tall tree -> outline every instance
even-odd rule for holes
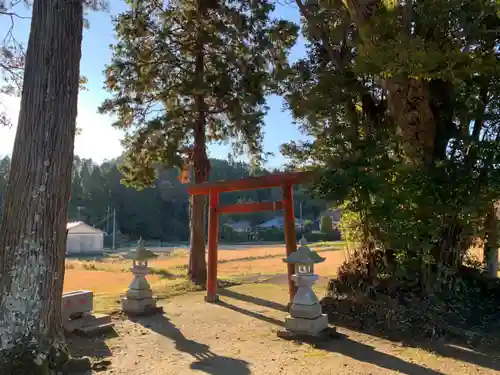
[[[232,141],[236,153],[248,152],[256,162],[262,158],[262,123],[266,111],[265,96],[273,91],[276,75],[287,64],[287,51],[296,42],[297,26],[284,20],[270,20],[274,8],[270,0],[217,1],[185,0],[160,3],[153,0],[145,0],[140,2],[129,2],[131,9],[118,17],[115,22],[118,43],[114,47],[113,61],[106,71],[106,84],[113,97],[102,104],[101,111],[118,114],[116,126],[131,131],[125,143],[126,155],[122,168],[126,182],[139,187],[149,186],[154,183],[157,165],[182,166],[183,159],[194,167],[194,183],[202,183],[208,180],[210,168],[206,147],[209,142]],[[205,248],[205,197],[199,196],[192,199],[190,224],[191,240],[189,273],[192,280],[203,285],[206,279]]]
[[[0,372],[7,374],[46,374],[54,353],[61,355],[64,341],[61,316],[61,300],[66,242],[66,214],[70,191],[74,138],[76,121],[83,20],[83,1],[35,0],[33,4],[31,29],[28,44],[20,113],[7,188],[5,193],[4,210],[0,236]]]
[[[309,43],[308,57],[296,63],[286,89],[286,97],[296,117],[315,141],[289,145],[284,148],[301,163],[327,167],[326,176],[317,187],[322,196],[341,201],[352,214],[343,216],[355,220],[350,228],[360,230],[361,249],[393,249],[404,270],[429,287],[439,287],[457,275],[472,236],[482,234],[485,216],[490,215],[491,202],[500,199],[499,148],[500,126],[498,92],[500,88],[498,5],[492,0],[478,2],[470,0],[412,1],[351,0],[342,2],[323,2],[296,0],[298,7],[306,22],[305,33]],[[490,235],[491,242],[496,243],[496,236]]]

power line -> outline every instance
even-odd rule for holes
[[[115,214],[111,214],[110,215],[109,210],[106,214],[105,218],[102,220],[98,222],[91,226],[96,227],[98,225],[102,224],[103,223],[113,216]],[[106,233],[108,232],[108,228],[107,227]],[[115,212],[115,210],[112,211]]]

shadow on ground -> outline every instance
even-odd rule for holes
[[[401,344],[407,347],[416,347],[441,356],[451,358],[500,372],[500,352],[497,339],[490,343],[488,340],[478,340],[476,334],[469,337],[460,337],[442,336],[434,335],[434,332],[429,332],[427,336],[414,334],[396,329],[391,329],[391,325],[387,319],[370,319],[377,313],[374,311],[370,311],[368,320],[379,321],[379,325],[366,323],[362,317],[362,312],[359,306],[350,305],[349,300],[339,300],[331,304],[334,310],[329,312],[329,321],[333,325],[369,334],[373,336]],[[416,325],[411,329],[415,332],[424,328]],[[384,316],[384,313],[378,314]]]
[[[399,336],[397,340],[391,340],[392,336],[384,332],[377,331],[373,329],[360,329],[354,325],[346,323],[331,317],[330,322],[337,326],[365,333],[384,339],[400,343],[404,346],[409,347],[416,347],[441,356],[455,359],[457,360],[497,371],[500,371],[500,352],[494,349],[490,346],[480,345],[473,345],[469,344],[465,341],[450,338],[446,339],[441,338],[438,340],[416,340],[411,338],[403,339]]]
[[[438,375],[442,373],[401,359],[385,353],[377,351],[374,347],[360,343],[344,336],[337,340],[314,345],[318,349],[341,354],[359,361],[373,364],[380,367],[410,375]],[[417,342],[413,341],[403,342],[403,346],[419,348],[446,357],[451,358],[493,370],[500,371],[500,352],[489,349],[469,346],[467,347],[456,345],[452,342],[430,341],[424,342]],[[227,290],[219,290],[220,295],[226,297],[217,304],[221,306],[280,327],[284,324],[281,320],[237,306],[227,301],[228,298],[237,300],[281,311],[286,311],[286,307],[279,303],[256,297],[251,296],[226,289]],[[386,332],[377,334],[377,332],[363,330],[330,317],[330,322],[335,325],[349,329],[371,334],[380,338],[389,339]]]
[[[118,334],[114,330],[110,330],[97,336],[88,337],[71,334],[67,335],[66,342],[68,350],[72,357],[93,357],[102,358],[111,357],[112,353],[105,341],[108,339],[118,337]]]
[[[197,370],[207,374],[218,375],[250,375],[251,373],[247,362],[237,359],[217,355],[211,351],[209,346],[187,338],[181,332],[170,320],[163,315],[159,314],[146,318],[136,318],[131,320],[171,340],[175,343],[175,347],[177,351],[191,355],[196,360],[190,366],[191,369]]]
[[[219,295],[224,296],[246,302],[255,304],[260,306],[265,307],[284,312],[287,312],[287,307],[283,304],[276,302],[245,294],[229,289],[224,289],[220,288],[218,291]]]

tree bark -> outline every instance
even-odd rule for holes
[[[195,93],[194,97],[196,109],[198,116],[196,123],[194,125],[194,148],[192,153],[194,173],[194,180],[197,185],[208,180],[210,165],[206,152],[206,138],[205,134],[206,116],[206,107],[204,99],[204,32],[202,22],[206,13],[206,5],[203,0],[198,0],[198,36],[196,45],[195,66]],[[199,285],[205,285],[207,276],[206,260],[205,255],[205,236],[206,196],[193,196],[191,202],[190,225],[190,254],[188,274],[190,280]]]
[[[486,275],[491,278],[496,278],[498,273],[498,220],[496,212],[496,206],[492,203],[485,221],[485,228],[484,255],[484,259]]]
[[[61,304],[66,246],[66,219],[68,202],[70,195],[71,176],[76,123],[83,20],[83,5],[81,0],[34,0],[32,20],[25,65],[24,80],[18,124],[7,188],[5,194],[3,221],[0,230],[0,374],[48,374],[49,363],[56,360],[54,353],[60,356],[64,348],[61,312]]]

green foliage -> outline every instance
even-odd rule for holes
[[[11,95],[15,95],[19,94],[21,90],[24,70],[24,47],[16,38],[14,32],[15,26],[15,22],[18,18],[15,8],[19,1],[8,1],[0,0],[0,22],[8,25],[7,31],[0,39],[0,79],[2,83],[0,86],[0,93]],[[0,108],[0,126],[5,125],[11,125],[11,121],[4,111],[4,108]]]
[[[297,230],[296,236],[297,242],[301,239],[304,234],[308,242],[337,241],[341,240],[340,232],[335,231],[328,233],[303,233]],[[277,242],[284,242],[285,240],[283,231],[281,231],[270,229],[262,230],[258,232],[257,238],[262,241]]]
[[[187,241],[189,237],[188,206],[188,198],[185,186],[178,181],[178,172],[174,169],[160,169],[154,187],[139,191],[126,187],[120,183],[122,176],[119,170],[119,160],[108,161],[99,165],[91,160],[74,157],[71,194],[68,210],[68,221],[82,220],[110,234],[112,230],[112,211],[116,208],[116,225],[118,229],[117,246],[135,246],[135,242],[141,235],[144,239],[157,241],[153,246],[161,246],[162,241],[171,242]],[[260,189],[254,190],[222,194],[219,201],[224,205],[245,202],[271,201],[280,200],[281,192],[277,189]],[[229,163],[225,160],[211,159],[212,169],[210,179],[214,181],[222,179],[238,179],[251,176],[251,167],[246,163]],[[221,215],[221,237],[225,230],[231,230],[227,223],[243,220],[247,220],[255,226],[282,213],[266,212],[236,215]],[[299,197],[303,203],[303,217],[315,220],[319,212],[326,209],[327,203],[312,199],[305,191],[297,189],[293,196]],[[1,204],[10,166],[10,158],[5,157],[0,160],[0,202]],[[249,241],[248,234],[231,233],[225,240],[233,242]],[[111,235],[104,237],[106,247],[111,247]],[[262,174],[271,173],[266,170],[260,170]],[[107,222],[106,218],[108,206],[110,209]],[[127,244],[123,241],[133,241]]]
[[[333,232],[333,221],[331,217],[329,216],[323,216],[322,218],[321,216],[320,227],[320,231],[323,233],[329,233]]]
[[[26,0],[0,0],[0,24],[7,25],[5,34],[0,37],[0,93],[17,96],[21,93],[24,74],[25,45],[16,36],[16,32],[19,28],[18,23],[25,23],[21,26],[26,26],[26,21],[30,18],[24,15],[27,9],[32,6],[32,1]],[[83,0],[86,11],[104,11],[108,9],[106,0]],[[9,126],[13,125],[10,119],[5,112],[0,100],[0,126]],[[86,78],[82,76],[80,84],[82,90],[85,90]]]
[[[344,211],[340,223],[340,229],[343,238],[349,248],[359,248],[362,244],[364,238],[362,234],[363,223],[359,212],[352,211],[346,210],[344,207]]]
[[[305,220],[304,223],[303,227],[304,233],[311,233],[313,229],[313,224],[311,220]]]
[[[231,142],[237,154],[246,151],[258,162],[262,156],[262,132],[263,118],[267,110],[265,96],[275,91],[277,75],[287,67],[287,52],[295,42],[297,35],[297,26],[284,20],[271,20],[270,15],[274,8],[269,0],[226,2],[203,6],[192,0],[168,2],[162,8],[153,0],[130,3],[130,9],[120,15],[114,20],[117,42],[113,47],[113,60],[106,70],[106,86],[112,97],[104,102],[99,111],[118,115],[115,127],[130,130],[125,142],[126,153],[122,169],[126,182],[137,187],[151,186],[156,177],[156,167],[160,164],[171,166],[181,166],[184,159],[192,159],[194,146],[205,149],[205,142]],[[200,130],[200,118],[204,126]]]
[[[289,71],[283,90],[292,113],[313,140],[285,145],[282,150],[292,158],[295,165],[312,165],[326,170],[315,186],[315,195],[343,206],[342,230],[348,241],[369,252],[376,249],[393,252],[399,268],[409,277],[431,285],[436,278],[449,286],[450,275],[456,275],[472,237],[482,235],[484,216],[492,202],[500,199],[499,145],[500,131],[499,92],[500,72],[498,62],[500,33],[497,2],[493,1],[449,0],[425,1],[407,3],[391,1],[299,3],[305,20],[305,35],[309,42],[307,57],[297,62]]]

